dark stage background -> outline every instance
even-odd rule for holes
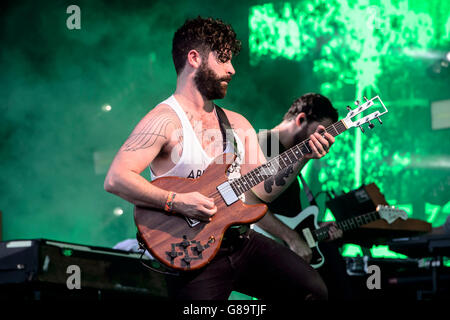
[[[338,194],[375,182],[390,204],[400,206],[412,217],[440,225],[450,213],[449,190],[450,162],[450,74],[445,56],[450,50],[450,5],[448,1],[260,1],[1,1],[0,6],[0,209],[3,213],[3,240],[23,238],[46,238],[69,242],[111,247],[117,242],[135,235],[132,205],[104,191],[103,182],[112,157],[141,118],[175,90],[176,76],[171,58],[172,33],[187,19],[198,15],[217,17],[232,24],[243,44],[242,52],[233,60],[236,72],[225,99],[218,104],[243,114],[257,129],[269,129],[278,124],[293,100],[306,92],[321,92],[330,98],[342,117],[347,114],[345,106],[362,97],[380,95],[389,110],[382,124],[362,135],[359,129],[353,129],[338,137],[333,151],[325,159],[313,162],[303,171],[313,192],[334,191]],[[72,3],[80,7],[81,13],[81,29],[68,30],[66,23],[71,14],[65,12]],[[325,209],[325,192],[318,195],[322,219],[334,219]],[[372,248],[377,256],[397,256],[384,247]],[[361,251],[358,246],[345,246],[344,255],[355,255]]]

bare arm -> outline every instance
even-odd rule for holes
[[[265,231],[277,238],[285,242],[290,249],[309,263],[312,257],[312,251],[306,243],[299,235],[296,231],[292,229],[277,218],[273,213],[268,210],[263,218],[259,220],[256,224]],[[251,192],[247,192],[245,195],[246,203],[251,204],[261,203],[260,199],[259,199]]]
[[[167,106],[158,106],[146,115],[139,123],[125,142],[116,155],[107,174],[104,185],[105,190],[119,196],[136,205],[142,205],[159,208],[163,208],[168,195],[168,191],[160,189],[152,185],[144,178],[140,174],[156,157],[160,153],[162,149],[169,141],[171,134],[176,127],[176,122]]]
[[[253,188],[253,192],[261,199],[266,202],[271,202],[278,197],[281,193],[285,191],[296,178],[299,173],[309,160],[314,159],[318,159],[326,155],[330,147],[334,142],[334,137],[327,132],[323,137],[317,131],[322,130],[326,129],[322,126],[318,126],[316,133],[311,134],[309,143],[312,153],[306,155],[294,164],[288,166]]]
[[[258,226],[267,232],[280,239],[284,241],[290,249],[309,263],[312,257],[312,251],[305,241],[304,241],[296,231],[292,229],[277,218],[272,212],[268,211],[264,217],[257,223]]]
[[[168,153],[168,162],[170,159],[171,145],[176,144],[179,137],[181,126],[175,113],[167,105],[159,105],[151,111],[141,120],[115,156],[105,179],[104,186],[106,191],[115,194],[136,205],[146,206],[163,209],[170,190],[164,190],[154,186],[139,174],[156,158],[164,152]],[[173,206],[173,211],[202,220],[206,220],[217,211],[212,200],[198,193],[176,194]]]
[[[310,136],[310,140],[309,145],[313,153],[306,155],[299,161],[283,169],[271,177],[251,189],[257,197],[267,203],[276,199],[281,193],[285,191],[296,178],[300,171],[310,159],[318,159],[326,155],[330,147],[334,142],[334,137],[326,132],[323,138],[317,131],[326,129],[322,126],[318,126],[317,130],[314,134]],[[265,156],[260,147],[256,133],[252,126],[244,117],[240,116],[236,121],[236,127],[242,128],[242,130],[237,130],[242,141],[245,141],[245,160],[241,167],[241,173],[245,174],[258,167],[266,162]]]

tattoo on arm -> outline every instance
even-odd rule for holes
[[[167,112],[167,110],[162,110],[156,113],[151,119],[147,121],[141,130],[135,133],[131,134],[127,141],[124,144],[123,151],[135,151],[141,149],[145,149],[151,147],[160,139],[167,139],[167,128],[170,124],[175,125],[174,117]]]
[[[275,183],[276,186],[284,186],[286,183],[286,179],[294,172],[293,168],[293,164],[292,164],[281,170],[274,176],[271,177],[264,181],[264,188],[267,193],[271,193],[273,190],[273,184]]]

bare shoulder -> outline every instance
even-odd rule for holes
[[[176,112],[167,104],[161,103],[159,104],[149,111],[145,117],[151,116],[153,117],[158,115],[162,115],[164,114],[170,116],[176,116]]]
[[[159,104],[145,115],[138,123],[125,143],[124,142],[123,150],[127,151],[131,150],[135,151],[141,149],[146,149],[156,145],[160,147],[164,145],[168,141],[171,136],[172,132],[180,126],[180,123],[175,111],[167,104]]]
[[[161,125],[168,126],[171,124],[178,123],[178,118],[175,111],[167,104],[161,103],[149,111],[140,121],[136,127],[134,131],[141,129],[152,130],[156,126]]]

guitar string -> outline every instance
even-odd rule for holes
[[[330,133],[334,137],[345,131],[345,126],[342,120],[341,120],[329,126],[325,129],[323,133]],[[261,171],[262,166],[266,165],[266,168],[270,166],[276,162],[280,164],[281,169],[285,168],[281,166],[282,163],[280,159],[282,159],[281,155],[280,155],[262,165],[261,166],[250,171],[246,174],[237,179],[236,182],[241,182],[243,178],[251,173],[256,170]],[[284,153],[291,151],[294,147],[300,148],[301,154],[302,152],[302,159],[305,155],[301,148],[306,146],[306,150],[309,151],[310,147],[307,146],[311,140],[308,138],[287,150]],[[330,130],[334,128],[334,133]],[[241,185],[241,189],[246,188]],[[258,184],[265,180],[265,179],[257,183]],[[288,156],[289,160],[291,158]],[[297,161],[299,160],[301,159],[297,159]],[[270,168],[269,171],[270,173]]]
[[[340,130],[345,129],[345,127],[342,121],[343,120],[341,120],[325,128],[324,133],[327,132],[331,134],[334,137],[338,135]],[[295,146],[285,151],[287,152],[293,148],[298,147],[302,145],[307,147],[307,151],[308,149],[307,144],[309,143],[310,139],[308,138]],[[219,191],[215,191],[215,192],[207,196],[213,198],[217,197],[217,201],[221,199],[221,195]],[[265,164],[273,162],[275,162],[275,160],[279,159],[281,155],[279,155],[279,156],[265,163]],[[252,172],[253,170],[248,173],[242,176],[237,180],[239,180],[246,176],[248,174]],[[332,130],[333,128],[336,133],[336,135],[330,131]],[[262,166],[259,167],[254,169],[254,170],[262,168],[260,167]],[[261,180],[258,184],[262,182]],[[304,156],[303,154],[302,157]]]

